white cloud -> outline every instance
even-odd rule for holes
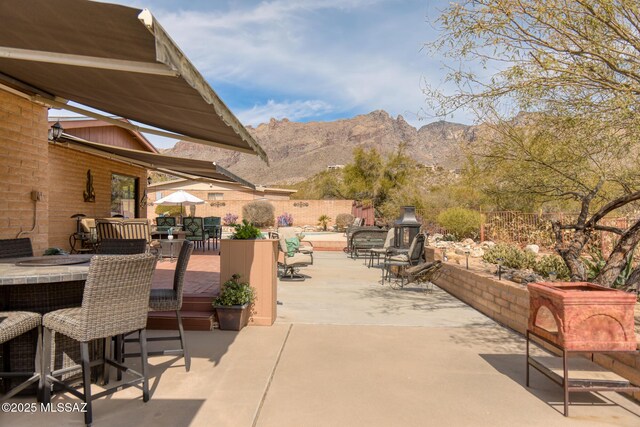
[[[332,106],[321,100],[314,100],[286,102],[277,102],[273,100],[269,100],[266,104],[256,105],[249,109],[237,112],[237,115],[242,124],[255,126],[259,124],[268,122],[272,118],[279,119],[287,118],[294,121],[329,113],[333,110]]]

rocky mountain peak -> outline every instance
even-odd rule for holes
[[[394,120],[385,110],[377,110],[370,113],[330,122],[312,122],[304,123],[273,119],[256,127],[246,127],[267,153],[271,164],[269,168],[256,156],[181,141],[166,153],[178,156],[210,160],[251,182],[267,185],[298,182],[326,169],[329,165],[346,164],[352,160],[354,147],[375,148],[384,155],[394,152],[402,142],[407,154],[421,163],[429,165],[437,164],[452,168],[459,167],[458,144],[469,142],[469,126],[441,121],[423,126],[418,130],[405,121],[401,114]]]

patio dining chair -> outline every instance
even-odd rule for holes
[[[160,216],[155,219],[156,225],[156,230],[159,231],[167,231],[171,228],[175,228],[177,223],[175,217],[166,217]]]
[[[38,313],[22,311],[0,311],[0,342],[3,346],[3,372],[0,372],[0,378],[5,378],[28,377],[25,381],[15,386],[4,394],[0,396],[0,402],[4,402],[26,388],[30,385],[38,382],[38,398],[40,399],[42,395],[44,382],[41,372],[42,341],[41,329],[42,316]],[[8,345],[9,341],[33,330],[37,328],[36,352],[33,371],[29,372],[10,372],[11,366]]]
[[[29,238],[19,238],[17,239],[0,239],[0,258],[6,258],[29,257],[33,256],[33,253],[31,241]]]
[[[91,261],[85,287],[81,306],[57,310],[45,314],[43,318],[44,334],[44,369],[45,381],[43,397],[44,404],[50,402],[52,385],[60,386],[86,403],[84,418],[87,425],[92,424],[92,401],[121,389],[133,386],[142,388],[144,403],[149,400],[148,374],[146,342],[146,326],[152,278],[157,258],[150,254],[105,256],[96,255]],[[57,378],[72,369],[67,368],[51,371],[52,335],[53,331],[80,343],[81,364],[73,368],[81,367],[82,371],[83,393],[77,390],[69,384]],[[128,333],[133,331],[138,331],[141,348],[141,373],[134,370],[110,358],[111,338]],[[135,377],[96,394],[92,394],[90,378],[91,367],[106,363]],[[103,340],[104,348],[104,359],[91,362],[89,355],[90,350],[89,343],[94,340]]]
[[[377,256],[378,264],[379,266],[381,256],[385,258],[391,254],[393,250],[395,230],[395,228],[390,228],[387,233],[384,243],[381,247],[375,247],[370,249],[369,252],[370,255],[368,267],[371,268],[373,265],[373,260],[374,256]]]
[[[204,222],[202,217],[185,217],[183,220],[184,229],[186,233],[186,239],[193,242],[197,245],[201,246],[203,251],[204,251],[206,241],[208,250],[210,248],[208,240],[209,240],[209,236],[204,227]]]
[[[221,218],[213,216],[203,217],[205,231],[209,234],[209,238],[213,239],[214,249],[217,245],[220,238],[221,239],[222,228],[221,223]]]
[[[394,267],[398,269],[397,277],[401,277],[401,288],[404,280],[404,270],[408,267],[416,265],[423,259],[423,256],[426,237],[424,233],[419,233],[413,239],[407,253],[386,256],[382,272],[382,284],[384,284],[386,278],[391,282],[391,269]]]

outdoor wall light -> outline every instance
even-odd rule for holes
[[[150,185],[151,185],[152,181],[152,179],[150,175],[147,179],[147,184]]]
[[[64,130],[62,126],[58,120],[51,128],[50,131],[50,139],[53,141],[57,141],[61,136]]]

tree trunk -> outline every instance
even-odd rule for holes
[[[565,262],[570,272],[570,281],[586,281],[587,273],[584,264],[580,258],[580,256],[584,247],[590,238],[590,232],[583,229],[576,229],[569,245],[565,248],[562,247],[563,245],[562,227],[560,223],[555,220],[552,224],[556,237],[556,250]]]
[[[637,245],[640,241],[640,219],[624,233],[608,258],[606,263],[594,281],[602,286],[608,287],[612,287],[627,263],[627,258],[629,254]]]

